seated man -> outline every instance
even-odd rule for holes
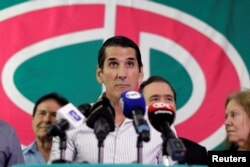
[[[174,89],[170,83],[168,81],[161,77],[157,76],[151,76],[145,81],[141,84],[139,91],[144,95],[147,105],[157,102],[161,102],[170,104],[176,108],[176,93]],[[190,140],[183,138],[180,137],[187,150],[186,159],[184,163],[191,164],[196,164],[203,165],[207,164],[207,152],[206,148]]]
[[[50,126],[56,122],[56,114],[57,110],[68,103],[68,100],[56,93],[49,93],[39,98],[35,104],[32,117],[33,117],[32,121],[32,125],[35,135],[35,140],[28,146],[23,150],[24,159],[26,164],[46,164],[49,158],[52,145],[52,137],[47,137],[46,135],[47,131],[50,127]]]

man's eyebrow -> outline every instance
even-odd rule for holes
[[[106,60],[109,61],[114,61],[118,59],[114,57],[110,57]]]
[[[161,95],[155,94],[153,95],[151,95],[150,98],[159,97]]]
[[[136,58],[134,57],[130,57],[126,59],[129,61],[136,61]]]
[[[111,57],[107,58],[107,61],[117,61],[118,59],[114,57]],[[126,61],[136,61],[136,58],[132,57],[130,57],[126,59],[128,60]]]
[[[41,112],[42,111],[46,111],[46,109],[38,109],[37,111]]]
[[[170,97],[174,98],[174,96],[170,94],[166,94],[165,97]]]

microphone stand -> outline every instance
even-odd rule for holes
[[[137,163],[142,163],[142,153],[143,143],[142,136],[140,135],[138,135],[137,140]]]
[[[104,141],[109,132],[114,131],[115,128],[114,121],[115,112],[114,109],[107,98],[103,96],[103,97],[94,104],[91,108],[91,112],[86,121],[87,126],[93,129],[97,139],[98,143],[97,142],[98,152],[98,161],[99,163],[103,163],[104,155],[103,157],[104,151]]]
[[[175,134],[174,134],[170,128],[170,126],[168,122],[165,122],[167,123],[163,125],[163,129],[164,129],[162,133],[163,143],[163,155],[167,156],[171,156],[172,160],[174,160],[180,162],[184,161],[186,157],[186,149],[183,143],[180,139],[176,138]]]
[[[65,156],[65,152],[67,145],[66,147],[66,143],[67,137],[65,132],[63,132],[62,135],[58,136],[60,137],[60,147],[59,145],[60,153],[60,158],[62,161]]]
[[[98,140],[98,163],[103,163],[104,149],[104,144],[103,140]]]
[[[61,133],[58,135],[60,139],[59,147],[60,153],[60,159],[56,160],[55,160],[51,163],[70,163],[64,159],[65,157],[65,151],[67,146],[66,143],[67,139],[67,135],[66,135],[65,131],[61,131],[63,132],[59,132]]]
[[[96,135],[98,142],[98,163],[103,163],[104,155],[104,141],[106,137],[110,131],[111,128],[110,128],[108,123],[106,119],[103,117],[99,117],[98,121],[95,122],[94,127],[94,132]]]
[[[142,163],[142,155],[143,141],[148,142],[150,139],[150,133],[149,128],[147,123],[143,118],[143,116],[140,120],[139,118],[138,121],[133,121],[134,126],[136,130],[137,135],[138,133],[137,142],[137,163]],[[139,110],[135,110],[135,112],[137,111]]]

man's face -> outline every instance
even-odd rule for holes
[[[149,105],[156,102],[160,102],[167,103],[176,108],[176,106],[174,98],[174,94],[170,87],[167,83],[161,82],[154,82],[144,87],[143,92],[143,94],[145,98],[147,105]]]
[[[121,93],[126,90],[135,90],[140,82],[142,81],[143,77],[143,69],[139,70],[139,66],[136,57],[136,53],[134,49],[129,47],[111,46],[113,47],[107,47],[105,53],[105,59],[104,63],[103,70],[98,67],[97,72],[97,78],[100,83],[104,83],[104,84],[106,88],[106,94],[108,98],[116,100],[120,98]]]
[[[33,118],[32,123],[33,130],[35,134],[35,135],[38,139],[42,139],[46,138],[46,133],[49,128],[52,124],[56,122],[56,114],[57,110],[61,107],[56,101],[52,99],[48,99],[40,103],[37,107],[36,112]]]

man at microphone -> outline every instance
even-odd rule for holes
[[[123,91],[130,90],[136,90],[138,86],[141,82],[144,76],[140,50],[139,49],[135,42],[128,38],[123,36],[115,36],[106,40],[99,51],[98,58],[98,64],[96,74],[97,81],[104,86],[105,90],[100,99],[92,106],[96,112],[105,102],[109,106],[107,101],[109,100],[114,112],[114,127],[109,128],[111,131],[106,136],[100,135],[96,135],[93,129],[87,126],[88,122],[80,127],[67,133],[68,135],[67,148],[65,154],[65,160],[80,163],[84,162],[91,163],[98,163],[98,142],[97,137],[103,139],[105,138],[104,143],[103,163],[133,163],[137,161],[137,150],[136,146],[137,138],[137,134],[133,125],[133,120],[126,118],[123,113],[122,108],[120,105],[120,98]],[[159,132],[154,135],[152,135],[150,141],[143,144],[143,164],[156,164],[160,163],[162,154],[161,146],[162,140]],[[52,161],[59,158],[59,141],[55,138],[53,143],[53,147],[51,152],[50,161]],[[104,112],[111,113],[107,107]],[[92,122],[90,121],[90,126],[94,126]],[[97,117],[99,113],[95,115]],[[109,119],[112,117],[112,113]],[[102,117],[106,117],[103,114]]]
[[[48,129],[56,122],[56,114],[57,110],[68,103],[68,100],[63,97],[57,93],[51,93],[44,95],[37,100],[35,104],[33,109],[32,120],[32,126],[35,136],[35,140],[23,150],[24,160],[25,160],[25,164],[47,164],[47,162],[49,158],[52,145],[52,137],[48,137],[46,134]]]
[[[144,95],[147,105],[149,105],[158,102],[166,103],[174,107],[172,108],[176,108],[176,93],[172,85],[165,79],[159,76],[151,76],[145,81],[140,85],[140,87],[139,91]],[[183,143],[186,148],[186,158],[184,162],[181,163],[183,163],[199,165],[206,165],[207,163],[207,152],[206,148],[188,139],[180,137]]]

